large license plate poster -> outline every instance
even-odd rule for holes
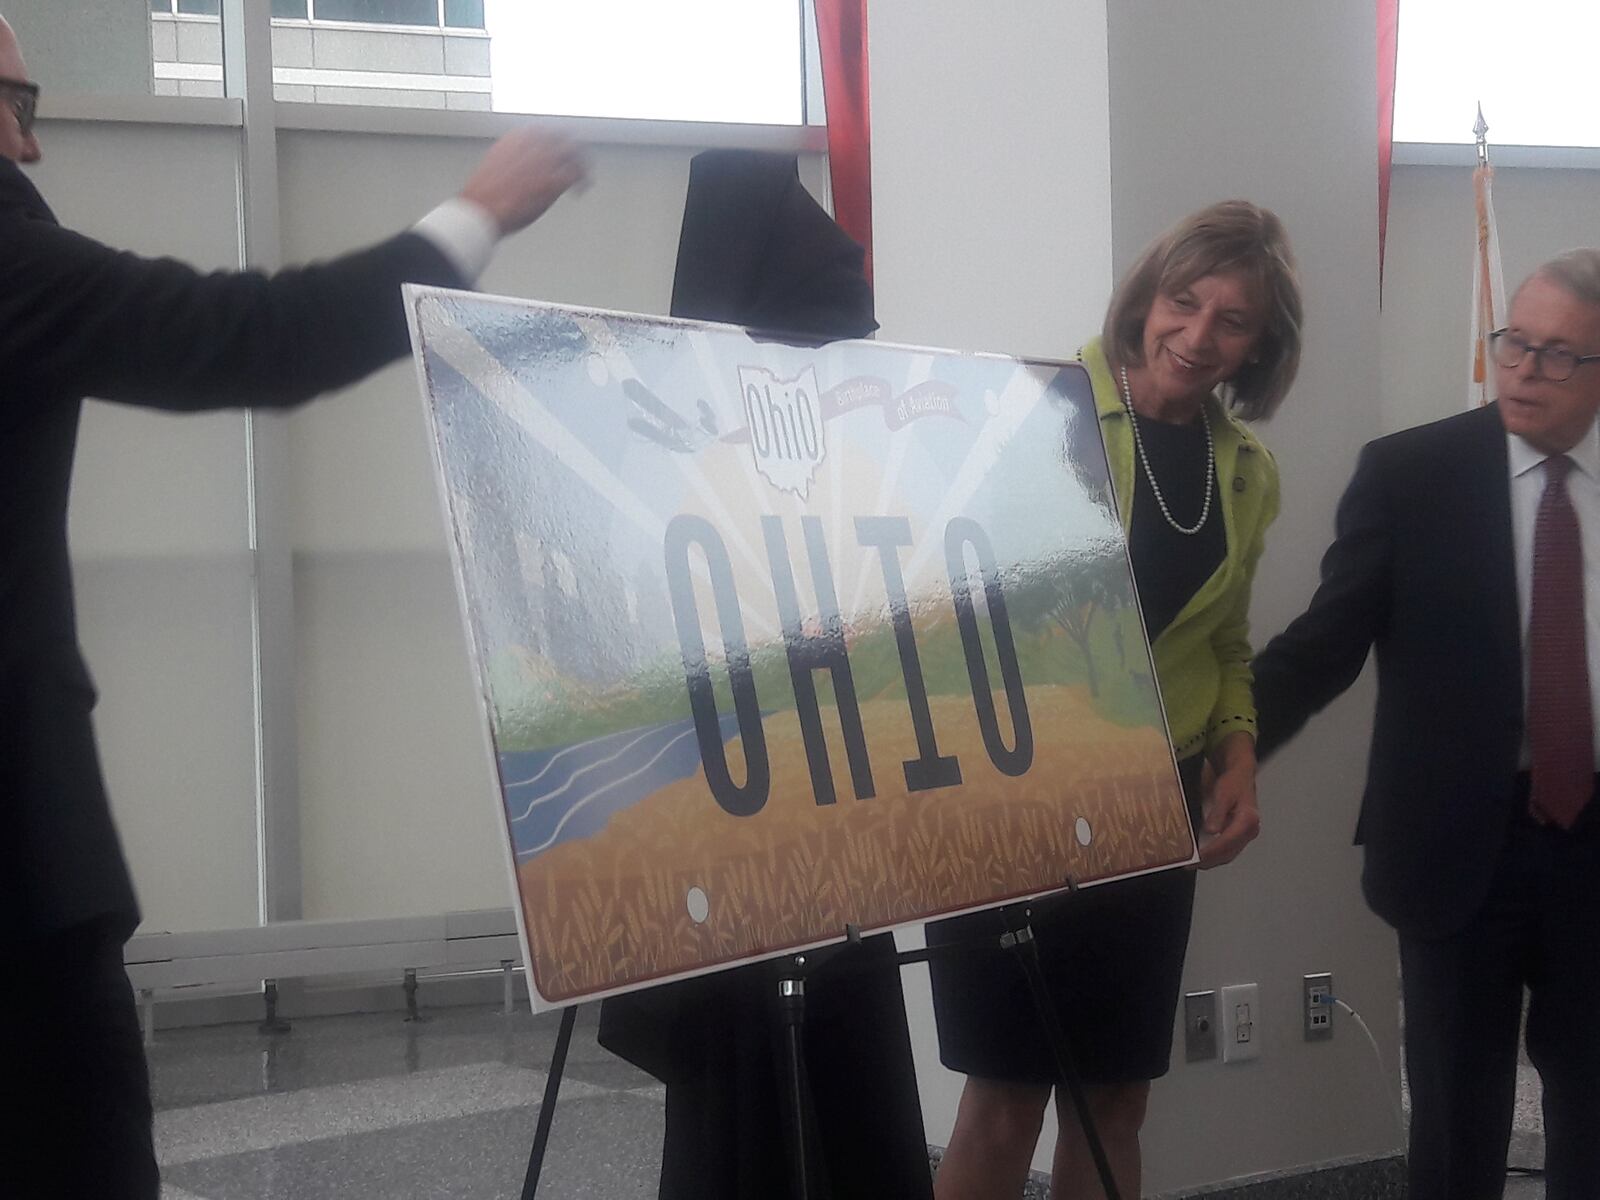
[[[536,999],[559,1004],[839,939],[850,925],[870,930],[1193,860],[1194,851],[1114,506],[1088,379],[1081,367],[850,341],[815,347],[755,339],[741,329],[500,300],[434,289],[408,289],[408,304],[512,858]]]

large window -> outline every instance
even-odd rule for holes
[[[802,6],[796,0],[488,0],[488,28],[493,40],[493,108],[516,112],[782,124],[803,124]]]
[[[1592,0],[1528,0],[1511,7],[1489,0],[1400,0],[1394,134],[1396,141],[1448,143],[1472,142],[1477,105],[1481,102],[1493,145],[1600,146],[1600,105],[1595,101],[1593,60],[1600,41],[1600,4]]]
[[[504,111],[519,113],[787,125],[800,125],[819,112],[817,70],[806,71],[810,0],[272,0],[275,94],[282,101]],[[155,90],[162,95],[221,95],[221,48],[216,22],[221,0],[151,0]]]
[[[309,20],[429,28],[483,29],[484,25],[484,0],[272,0],[272,17],[282,20]],[[151,12],[166,14],[216,16],[220,14],[220,0],[151,0]]]

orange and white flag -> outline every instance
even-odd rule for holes
[[[1480,407],[1497,399],[1489,335],[1503,326],[1505,317],[1506,295],[1492,194],[1493,167],[1483,163],[1476,168],[1473,175],[1476,207],[1476,245],[1474,254],[1471,320],[1471,352],[1467,407]]]

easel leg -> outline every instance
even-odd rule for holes
[[[572,1004],[563,1010],[561,1020],[537,1120],[535,1136],[528,1163],[521,1195],[522,1200],[533,1200],[536,1194],[568,1050],[575,1022],[577,1006]]]
[[[1001,944],[1015,954],[1027,978],[1037,1011],[1055,1058],[1058,1077],[1064,1082],[1072,1099],[1107,1200],[1121,1200],[1111,1168],[1094,1122],[1085,1091],[1057,1012],[1046,985],[1031,924],[1031,911],[1022,910],[1020,924],[1014,926],[1001,938]]]
[[[798,976],[784,976],[777,982],[785,1067],[785,1107],[788,1111],[787,1134],[791,1163],[794,1200],[809,1200],[811,1189],[809,1174],[809,1143],[805,1109],[803,1038],[805,995],[805,979]]]

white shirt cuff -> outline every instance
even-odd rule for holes
[[[412,231],[432,242],[457,270],[467,284],[474,284],[492,258],[500,233],[497,222],[481,205],[458,196],[444,201],[423,217],[412,227]]]

